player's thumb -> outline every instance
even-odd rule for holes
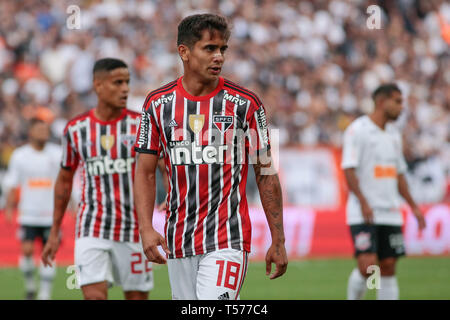
[[[169,250],[165,240],[164,237],[160,236],[159,241],[161,246],[166,254],[170,254],[170,250]]]
[[[271,261],[270,259],[266,257],[266,275],[269,275],[271,273],[272,265]]]

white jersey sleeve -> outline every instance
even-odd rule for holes
[[[18,150],[13,151],[13,152],[8,165],[8,169],[3,182],[3,187],[6,192],[7,192],[12,188],[14,188],[19,187],[22,181],[20,166],[20,156]]]
[[[358,167],[360,161],[362,150],[361,134],[358,129],[358,123],[353,122],[344,132],[343,144],[342,159],[341,168],[343,169],[354,168]]]

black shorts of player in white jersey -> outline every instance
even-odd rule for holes
[[[18,238],[22,241],[35,241],[36,238],[40,239],[44,245],[47,241],[49,236],[51,227],[43,226],[36,226],[22,225],[18,231]]]
[[[359,224],[357,225],[351,225],[350,229],[354,246],[354,253],[355,257],[363,253],[376,253],[379,260],[392,257],[396,258],[405,255],[404,241],[402,231],[400,226],[378,225]]]

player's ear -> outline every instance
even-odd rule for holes
[[[183,62],[187,62],[189,61],[189,57],[190,51],[189,47],[183,44],[182,44],[178,46],[178,51],[181,58]]]
[[[101,77],[99,75],[95,74],[94,77],[93,84],[93,88],[96,93],[98,93],[100,88],[102,84]]]

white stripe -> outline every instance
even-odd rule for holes
[[[105,230],[105,222],[107,214],[106,211],[106,191],[105,184],[103,180],[102,176],[100,176],[101,189],[102,197],[102,204],[103,210],[101,218],[100,231],[99,236],[100,238],[104,238]],[[110,135],[110,125],[106,125],[106,135]],[[101,135],[97,136],[97,140],[99,143],[101,149],[101,143],[100,145],[101,139]],[[109,155],[109,151],[107,151],[106,153],[108,157]],[[108,178],[109,180],[109,176],[108,174]],[[100,148],[99,151],[101,151]]]
[[[87,166],[86,161],[83,166],[83,174],[84,172],[83,181],[84,189],[85,193],[84,197],[86,205],[82,216],[83,216],[80,227],[80,235],[82,235],[84,231],[84,225],[86,218],[87,215],[89,211],[89,200],[88,196],[89,196],[88,188],[89,184],[89,177],[87,169]],[[86,129],[86,142],[90,141],[90,121],[89,117],[87,121],[86,119],[87,124]],[[91,155],[91,148],[88,144],[86,148],[87,152],[87,157],[88,159]],[[81,207],[80,205],[80,209],[81,211]]]
[[[82,153],[82,141],[80,131],[80,127],[78,124],[82,121],[78,121],[77,123],[76,121],[76,129],[78,138],[78,143],[75,147],[81,159],[83,158]],[[69,130],[71,138],[72,143],[76,143],[74,141],[73,130]],[[83,232],[83,225],[81,225],[81,232]],[[81,207],[79,207],[79,211],[81,211]],[[78,216],[77,218],[77,223],[78,221]],[[82,223],[84,222],[82,219]],[[79,216],[79,215],[80,214],[76,215]],[[85,214],[84,217],[85,219]],[[87,135],[86,136],[87,138]],[[82,233],[81,234],[82,236]]]
[[[208,216],[211,212],[212,190],[211,184],[212,180],[211,174],[212,176],[212,164],[208,164],[208,208],[207,215],[205,218],[203,222],[203,252],[206,252],[206,242],[207,226],[207,222]],[[212,145],[212,125],[213,107],[214,97],[213,97],[211,98],[210,99],[209,114],[208,129],[208,145]]]
[[[215,235],[215,240],[216,238],[215,244],[216,250],[219,250],[219,239],[218,234],[219,234],[218,230],[219,226],[219,215],[221,203],[223,199],[224,179],[223,181],[224,169],[224,165],[220,165],[220,190],[221,188],[219,203],[216,216]],[[222,115],[224,115],[224,111],[226,106],[226,101],[224,98],[222,101]],[[221,135],[221,137],[220,144],[223,145],[224,143],[224,135]]]
[[[199,180],[199,176],[200,166],[196,166],[196,179],[195,183],[196,189],[196,209],[193,234],[192,237],[192,251],[195,255],[196,254],[195,249],[195,231],[198,227],[199,215],[200,210],[199,189],[200,182]],[[200,137],[202,135],[200,130],[196,135],[195,139],[193,140],[198,141],[198,142],[201,147],[202,144]],[[197,107],[196,114],[200,114],[200,102],[197,102]]]
[[[167,205],[172,215],[172,209],[175,209],[177,218],[178,216],[178,210],[179,206],[178,204],[176,208],[171,208],[172,196],[172,191],[176,187],[177,202],[179,205],[179,193],[178,186],[174,186],[172,181],[172,177],[168,177],[168,181],[170,185],[170,192],[167,198],[168,200],[166,204]],[[176,90],[174,96],[172,103],[172,119],[176,118],[175,117],[176,99]],[[172,163],[171,154],[168,147],[166,142],[165,150],[165,156],[169,157],[169,163]],[[173,249],[175,247],[175,240],[176,224],[175,220],[173,237],[171,240]],[[177,178],[176,166],[171,166],[172,174]],[[170,140],[174,140],[174,133],[175,127],[171,127],[171,135]],[[169,223],[167,223],[165,232],[168,236]],[[166,141],[169,141],[166,136]],[[167,167],[166,170],[167,172]]]
[[[137,222],[134,216],[135,209],[134,202],[134,187],[133,183],[134,179],[131,169],[127,174],[128,183],[129,187],[130,205],[130,216],[131,220],[129,234],[130,236],[129,241],[132,242],[134,241],[134,227],[136,226]],[[131,158],[132,152],[132,148],[128,148],[127,155],[127,157]],[[131,124],[128,124],[127,129],[127,133],[131,134]],[[122,219],[123,231],[125,228],[125,219]],[[135,157],[135,162],[136,160],[136,155]],[[123,121],[125,121],[126,117]]]
[[[125,223],[124,225],[125,211],[125,197],[123,185],[124,183],[123,178],[123,174],[118,174],[119,180],[120,203],[121,213],[121,223],[119,227],[119,241],[124,241],[124,229]],[[126,118],[122,120],[118,122],[117,127],[117,134],[118,140],[120,136],[121,138],[121,133],[122,121],[126,124],[125,131],[124,135],[128,136],[128,132],[129,132],[128,128],[131,126],[130,122],[126,121]],[[120,153],[121,149],[122,142],[123,141],[119,140],[120,141],[117,145],[117,154],[118,158],[122,158]],[[127,156],[129,155],[124,155]]]
[[[184,247],[185,243],[185,237],[187,225],[186,221],[187,219],[188,208],[187,205],[188,203],[185,201],[185,214],[183,226],[182,240],[181,247],[182,251],[182,255],[185,256],[185,251]],[[189,125],[187,121],[187,99],[183,97],[184,104],[183,121],[183,139],[186,139],[187,135],[187,125]],[[188,181],[189,181],[187,166],[184,166],[186,179],[186,193],[185,200],[189,198],[188,197],[188,193],[189,187]],[[177,183],[179,186],[179,182],[177,179]]]
[[[97,191],[95,185],[95,176],[93,175],[92,174],[91,178],[93,190],[93,195],[95,195],[94,209],[91,221],[91,225],[89,227],[90,230],[89,235],[93,235],[94,231],[94,227],[96,219],[96,215],[98,214],[99,209],[99,205],[97,197]],[[95,144],[96,152],[97,156],[101,155],[100,154],[100,124],[95,122],[96,137],[95,141],[90,141]],[[103,185],[101,181],[101,178],[99,176],[100,184],[100,193],[102,194],[105,192],[102,188]],[[101,234],[100,232],[99,237]]]

